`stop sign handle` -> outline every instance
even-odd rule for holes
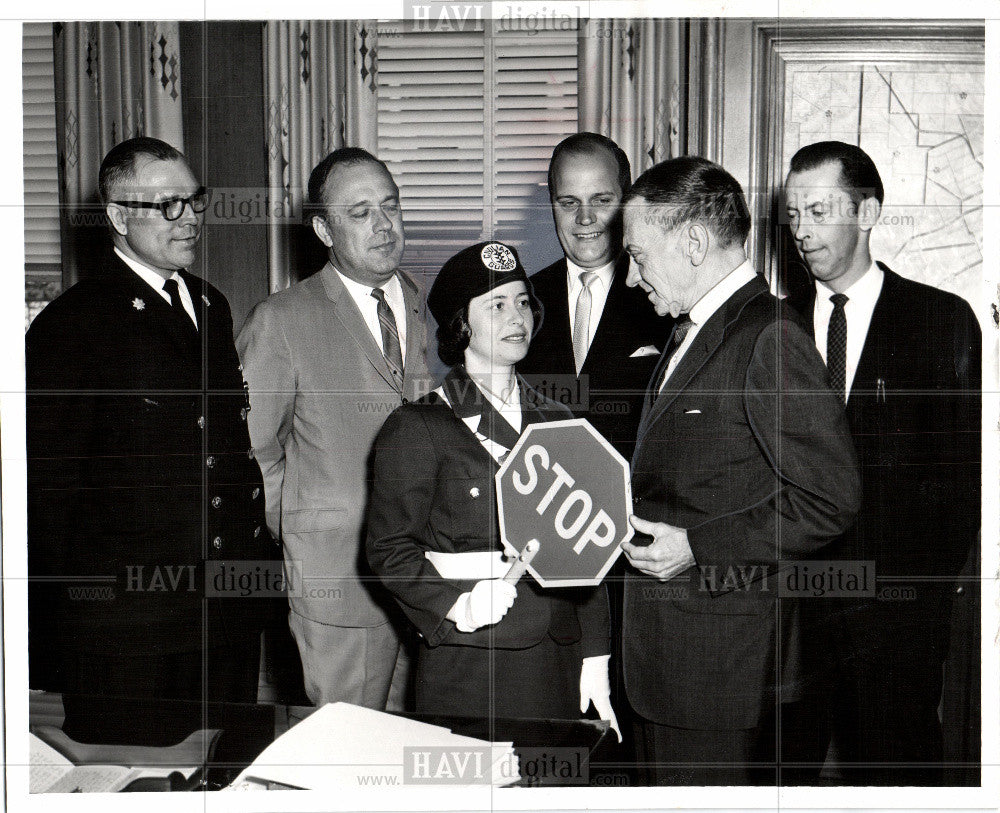
[[[540,546],[537,539],[531,539],[525,546],[514,563],[503,578],[504,581],[510,584],[515,585],[519,580],[538,551]]]

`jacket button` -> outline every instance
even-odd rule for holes
[[[642,503],[642,497],[640,496],[633,496],[633,505],[638,505],[641,501]]]
[[[209,468],[214,468],[216,460],[214,456],[210,455],[206,459],[206,466]]]
[[[222,501],[221,497],[215,495],[211,501],[212,506],[217,509],[221,507]]]
[[[259,537],[262,531],[261,525],[260,527],[259,525],[255,527],[253,534],[254,538],[255,538]]]
[[[255,487],[251,494],[251,500],[255,500],[259,498],[261,491],[260,487]]]
[[[216,550],[220,550],[222,547],[222,539],[220,536],[216,536],[212,541],[212,545]]]
[[[197,424],[200,429],[204,429],[204,428],[206,424],[205,418],[204,416],[200,416],[197,421]]]

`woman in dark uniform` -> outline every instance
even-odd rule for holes
[[[527,575],[514,587],[501,581],[511,564],[502,554],[493,481],[502,459],[528,424],[572,417],[568,410],[531,389],[515,374],[514,365],[524,357],[542,313],[514,249],[493,241],[465,249],[445,263],[432,288],[427,302],[438,324],[439,356],[452,367],[441,387],[421,400],[401,406],[388,419],[376,440],[373,489],[368,516],[367,554],[371,565],[422,636],[417,663],[416,711],[484,717],[577,718],[593,702],[598,713],[617,727],[608,694],[608,606],[605,587],[543,590]]]

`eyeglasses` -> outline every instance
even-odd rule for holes
[[[149,209],[159,209],[163,217],[168,221],[175,221],[181,217],[186,205],[190,205],[192,212],[199,214],[206,211],[211,193],[203,186],[197,189],[191,196],[183,197],[178,196],[155,202],[135,201],[110,201],[118,205]]]

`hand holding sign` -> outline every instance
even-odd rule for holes
[[[666,581],[686,570],[696,563],[688,541],[686,530],[674,527],[665,523],[651,522],[631,514],[629,521],[638,532],[654,537],[651,544],[644,546],[623,542],[622,548],[629,562],[638,570],[661,581]]]
[[[531,425],[526,429],[496,476],[498,505],[502,538],[507,551],[514,554],[527,540],[537,539],[541,547],[528,569],[542,587],[597,585],[622,551],[618,545],[632,537],[633,531],[627,520],[631,505],[628,464],[586,420],[574,419]]]
[[[517,597],[516,587],[500,579],[485,579],[476,583],[471,592],[462,594],[449,613],[455,622],[458,630],[465,633],[473,632],[483,627],[497,623],[505,616]]]

